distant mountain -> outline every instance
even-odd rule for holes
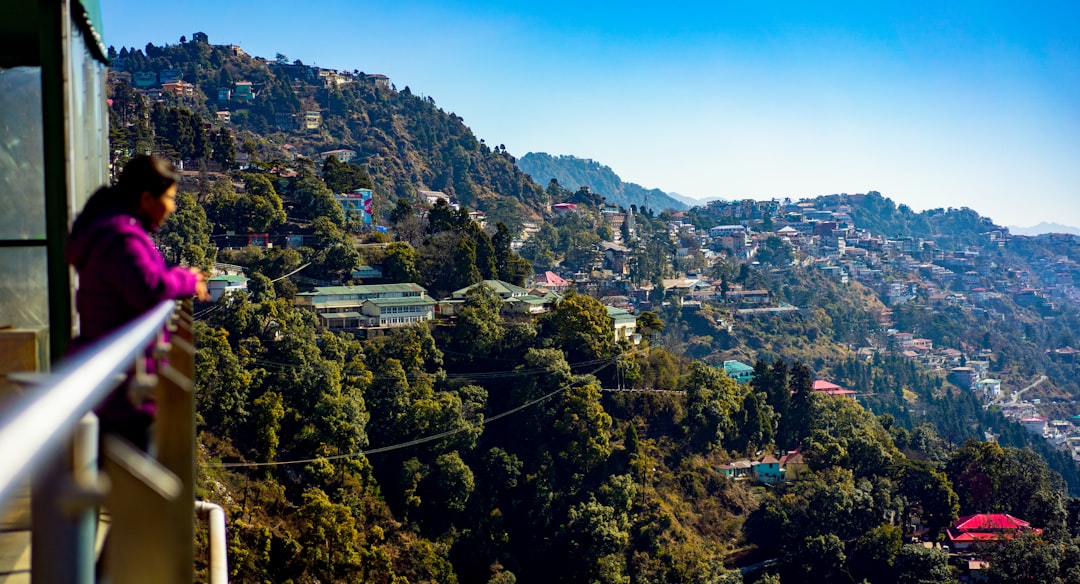
[[[637,184],[624,182],[611,168],[593,160],[567,155],[553,156],[546,153],[536,153],[530,152],[517,160],[516,164],[521,171],[532,176],[534,180],[542,186],[546,186],[553,177],[562,187],[574,191],[581,186],[588,186],[592,192],[604,197],[608,202],[626,207],[632,204],[642,208],[648,201],[648,207],[659,211],[668,209],[685,210],[691,205],[701,203],[685,197],[675,198],[659,189],[647,189]]]
[[[712,201],[725,201],[725,198],[717,196],[713,196],[702,198],[695,198],[673,192],[669,192],[668,195],[675,199],[683,202],[692,207],[695,206],[701,206]]]
[[[1062,233],[1067,234],[1080,235],[1080,228],[1054,223],[1042,222],[1034,226],[1030,227],[1007,226],[1008,230],[1015,235],[1023,235],[1032,236],[1051,233]]]

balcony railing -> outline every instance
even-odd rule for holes
[[[194,580],[195,453],[194,348],[190,302],[166,302],[58,366],[53,372],[33,380],[33,387],[0,416],[0,509],[6,508],[29,479],[32,486],[31,574],[35,583],[93,582],[99,575],[116,584],[147,582],[187,584]],[[98,476],[97,423],[92,411],[120,383],[155,392],[158,413],[153,432],[157,455],[155,459],[116,438],[105,437],[104,476]],[[210,582],[226,582],[224,515],[216,505],[200,502],[198,512],[209,513],[211,524]],[[109,524],[101,570],[95,569],[99,505],[108,510]],[[145,373],[145,351],[152,344],[164,364],[155,375]],[[165,326],[172,332],[168,344],[163,341]]]

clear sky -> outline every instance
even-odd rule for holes
[[[625,180],[693,197],[757,198],[813,196],[874,190],[915,209],[968,206],[1002,225],[1028,226],[1046,220],[1080,227],[1080,2],[1070,1],[800,2],[714,1],[706,2],[486,2],[323,0],[315,2],[191,0],[179,3],[102,0],[106,44],[119,48],[174,43],[198,30],[208,33],[212,44],[238,43],[250,54],[272,59],[277,52],[315,66],[387,74],[399,89],[406,86],[458,115],[489,145],[503,144],[516,156],[535,151],[591,158],[608,165]]]

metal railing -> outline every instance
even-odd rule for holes
[[[195,454],[194,349],[190,301],[164,302],[133,322],[77,354],[34,382],[35,387],[0,415],[0,509],[4,508],[28,478],[32,485],[32,575],[34,583],[94,582],[99,572],[112,583],[152,582],[186,584],[194,580]],[[96,419],[91,411],[134,369],[134,386],[152,389],[158,405],[153,437],[158,451],[155,459],[114,437],[104,437],[104,478],[98,478]],[[211,516],[211,583],[224,582],[224,513],[208,504],[198,508]],[[101,571],[96,570],[95,538],[98,526],[97,505],[106,507],[111,521]],[[146,347],[155,346],[155,356],[168,359],[155,375],[145,373]],[[166,344],[162,333],[167,325],[172,335]]]

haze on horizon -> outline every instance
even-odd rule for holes
[[[517,157],[531,151],[591,158],[611,167],[624,180],[696,198],[794,198],[875,190],[915,209],[967,206],[1003,225],[1029,226],[1044,221],[1080,226],[1080,6],[1074,2],[911,3],[882,7],[871,3],[692,3],[661,8],[654,4],[548,2],[534,6],[509,3],[416,0],[388,5],[367,1],[330,0],[305,13],[295,2],[226,3],[193,0],[161,17],[148,18],[146,4],[127,0],[102,0],[106,45],[143,48],[148,41],[160,46],[203,30],[214,44],[237,43],[250,54],[273,59],[277,52],[311,65],[386,74],[399,87],[433,98],[442,109],[458,114],[487,144],[504,144]]]

